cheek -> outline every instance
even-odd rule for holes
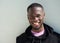
[[[43,20],[44,18],[44,16],[42,16],[41,15],[40,20]]]
[[[29,24],[30,23],[33,21],[31,19],[27,19],[29,20]]]

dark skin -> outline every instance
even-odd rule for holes
[[[44,10],[40,7],[32,7],[34,8],[30,8],[28,12],[28,18],[29,22],[32,27],[32,31],[37,32],[42,32],[40,31],[44,30],[43,21],[45,15]]]

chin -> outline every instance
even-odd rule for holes
[[[32,25],[32,28],[35,30],[39,30],[41,28],[42,24],[41,24],[37,26]]]
[[[32,28],[35,30],[39,30],[41,28]]]
[[[34,30],[39,30],[40,28],[40,26],[35,26],[37,27],[32,26]]]

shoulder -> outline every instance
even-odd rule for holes
[[[53,34],[60,39],[60,34],[54,31]]]
[[[44,24],[47,29],[48,29],[51,34],[52,32],[54,36],[56,36],[60,41],[60,34],[54,31],[54,29],[50,26],[46,24]]]
[[[20,34],[20,35],[16,37],[16,39],[20,39],[25,37],[26,35],[27,34],[24,33]]]
[[[23,39],[24,41],[26,37],[24,36],[26,36],[25,33],[22,33],[22,34],[16,37],[16,43],[22,43],[23,41]]]
[[[60,43],[60,34],[56,32],[53,32],[54,35],[58,38],[58,42]]]

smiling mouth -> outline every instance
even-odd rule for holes
[[[36,24],[40,23],[40,21],[38,22],[33,22],[31,23]]]
[[[37,26],[41,23],[39,22],[34,22],[31,24],[33,24]]]
[[[32,24],[38,25],[40,23],[36,22]]]

